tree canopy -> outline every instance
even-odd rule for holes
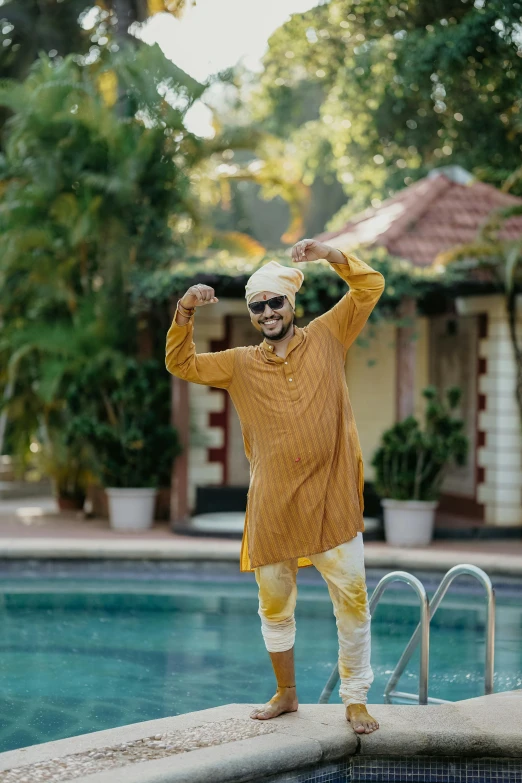
[[[337,221],[371,203],[378,205],[381,200],[440,165],[458,164],[497,186],[520,164],[522,145],[522,42],[521,27],[522,3],[516,0],[436,0],[407,0],[395,3],[384,0],[331,0],[303,14],[296,14],[271,37],[259,83],[250,94],[251,111],[259,123],[287,142],[287,151],[300,161],[304,182],[310,184],[330,171],[342,184],[350,202]]]
[[[72,53],[82,55],[93,45],[102,47],[112,38],[128,38],[128,27],[134,23],[141,22],[157,13],[164,12],[180,15],[193,0],[65,0],[48,0],[44,3],[39,0],[25,0],[21,2],[6,0],[1,4],[0,17],[0,72],[3,77],[23,79],[27,75],[32,64],[42,52],[51,56],[65,56]],[[92,26],[80,24],[91,11]]]
[[[114,54],[90,66],[79,65],[72,57],[54,63],[43,56],[24,83],[6,85],[0,92],[0,103],[12,109],[2,166],[3,206],[0,223],[5,246],[0,270],[2,285],[0,312],[3,316],[33,312],[39,298],[48,307],[75,311],[78,298],[102,289],[120,295],[125,289],[128,270],[133,266],[157,268],[165,264],[176,243],[175,214],[187,213],[188,172],[201,156],[201,144],[184,128],[184,114],[203,89],[163,57],[158,47],[146,47],[129,57],[124,53]],[[107,104],[103,86],[104,77],[116,73],[120,87],[121,112]],[[163,95],[170,90],[177,93],[176,109],[167,103],[157,90],[161,83]]]
[[[130,293],[132,270],[164,268],[182,243],[178,222],[192,212],[190,173],[210,150],[184,127],[185,113],[204,88],[164,58],[158,47],[146,47],[108,52],[91,64],[82,64],[73,56],[54,60],[42,55],[23,82],[4,83],[0,90],[0,104],[11,110],[0,168],[1,205],[0,228],[4,241],[0,267],[0,384],[11,391],[4,402],[9,408],[11,441],[21,453],[36,431],[61,434],[64,430],[64,394],[73,379],[97,356],[136,356],[143,323],[131,312]],[[117,81],[116,103],[107,100],[106,76]]]

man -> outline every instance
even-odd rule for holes
[[[252,324],[265,337],[260,345],[236,348],[214,353],[196,354],[193,338],[194,308],[218,302],[213,288],[202,284],[191,286],[178,303],[176,314],[167,336],[166,365],[170,373],[189,381],[227,389],[241,421],[245,452],[250,464],[250,483],[241,556],[241,571],[254,571],[259,587],[259,609],[263,636],[274,670],[278,689],[270,702],[250,715],[255,719],[268,719],[297,710],[293,652],[295,633],[296,574],[298,567],[314,564],[326,581],[333,604],[339,639],[340,696],[346,707],[346,716],[356,733],[371,733],[379,724],[368,714],[366,702],[373,675],[370,665],[370,619],[363,558],[363,462],[345,377],[345,354],[365,324],[384,287],[383,276],[364,263],[316,240],[304,239],[292,248],[292,260],[296,263],[326,259],[351,288],[334,307],[301,329],[294,324],[295,296],[304,278],[301,270],[271,261],[256,271],[246,284],[246,298]]]

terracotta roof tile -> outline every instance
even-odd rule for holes
[[[488,184],[477,182],[465,185],[457,183],[442,173],[421,180],[401,191],[377,208],[371,208],[355,216],[337,231],[324,233],[316,237],[322,241],[336,240],[338,246],[347,251],[361,245],[386,247],[390,253],[409,260],[420,266],[429,266],[439,253],[459,244],[472,242],[492,210],[516,204],[522,204],[522,199],[502,192]],[[515,239],[522,236],[522,215],[508,219],[499,235],[504,239]]]

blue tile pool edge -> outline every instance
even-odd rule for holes
[[[316,765],[305,770],[299,770],[257,779],[252,783],[522,783],[522,759],[512,758],[471,758],[431,756],[395,757],[396,758],[374,757],[357,757],[341,762]]]

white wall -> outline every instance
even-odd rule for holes
[[[486,396],[486,407],[478,415],[478,428],[485,433],[486,444],[478,449],[478,464],[485,469],[485,479],[477,488],[477,500],[485,505],[485,522],[490,525],[522,526],[522,451],[521,422],[515,395],[516,367],[511,345],[503,295],[457,299],[458,311],[463,314],[487,314],[488,320],[487,337],[479,341],[479,356],[487,361],[486,371],[479,379],[479,391]],[[522,316],[518,328],[522,337]]]

